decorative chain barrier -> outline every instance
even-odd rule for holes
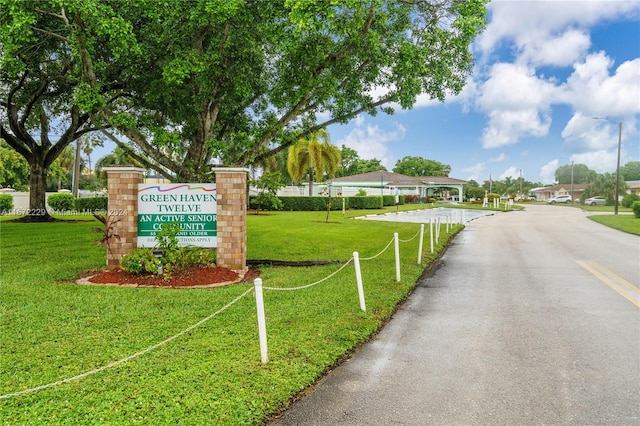
[[[313,283],[297,287],[286,288],[274,287],[262,287],[266,290],[279,291],[291,291],[300,290],[312,287],[325,281],[334,276],[351,263],[351,261],[354,259],[352,258],[349,260],[337,270],[331,274],[324,278],[320,280]]]
[[[254,287],[248,289],[229,303],[207,317],[176,334],[156,344],[122,359],[110,363],[104,366],[95,369],[63,380],[8,394],[0,395],[0,399],[6,399],[50,388],[96,374],[102,371],[115,367],[152,351],[172,341],[198,327],[229,308],[248,294],[255,290],[258,319],[258,324],[262,364],[268,362],[267,349],[266,326],[264,311],[263,290],[278,291],[292,291],[306,289],[319,284],[333,277],[345,268],[353,261],[355,267],[357,284],[361,310],[366,312],[366,308],[360,268],[360,260],[372,260],[380,256],[395,242],[396,281],[400,281],[400,269],[399,242],[408,243],[420,235],[420,245],[417,263],[421,263],[422,246],[424,231],[424,223],[418,232],[408,240],[399,240],[398,234],[394,232],[394,237],[381,252],[371,257],[359,259],[358,252],[354,252],[352,257],[338,269],[326,277],[313,283],[301,286],[289,288],[263,287],[261,278],[257,278],[254,282]],[[433,253],[433,241],[432,222],[430,221],[431,252]],[[439,217],[436,223],[436,242],[439,234],[440,223]],[[447,233],[449,222],[447,221]]]
[[[254,291],[253,286],[239,296],[212,314],[178,333],[156,344],[122,359],[110,363],[101,367],[95,369],[66,379],[32,388],[4,395],[0,395],[0,399],[5,399],[39,391],[67,383],[96,374],[102,371],[115,367],[152,351],[172,341],[198,327],[224,311],[230,307],[252,291]]]
[[[419,236],[418,264],[421,263],[423,239],[424,235],[424,224],[421,224],[420,229],[415,235],[407,240],[399,240],[398,233],[394,233],[393,239],[376,255],[366,258],[360,259],[358,252],[354,252],[352,258],[344,264],[337,270],[326,277],[313,283],[301,286],[289,288],[269,287],[264,287],[261,278],[254,279],[254,285],[256,297],[256,303],[261,356],[261,360],[263,364],[268,362],[267,334],[266,329],[266,322],[264,310],[264,301],[263,290],[280,291],[292,291],[306,289],[319,284],[331,278],[341,271],[353,261],[355,269],[356,279],[361,311],[366,312],[366,306],[363,288],[361,271],[360,266],[360,260],[372,260],[380,256],[389,249],[392,243],[395,243],[395,254],[396,280],[400,282],[400,265],[399,242],[407,243],[412,241]],[[430,221],[431,252],[433,253],[433,225]],[[437,228],[440,227],[439,217],[437,223]]]
[[[383,250],[377,254],[371,257],[365,258],[361,258],[360,260],[366,261],[375,259],[376,258],[382,255],[390,246],[394,241],[394,239],[391,239],[391,240]]]
[[[403,243],[407,243],[412,241],[417,237],[423,232],[423,231],[422,227],[414,236],[406,240],[399,239],[399,242]]]

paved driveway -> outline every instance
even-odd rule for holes
[[[472,221],[456,238],[433,275],[425,280],[377,337],[354,354],[352,359],[328,374],[309,395],[297,401],[274,425],[514,425],[519,424],[640,425],[640,238],[592,223],[580,209],[535,205],[522,212],[505,213]]]

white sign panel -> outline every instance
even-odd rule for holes
[[[179,183],[175,184],[138,184],[138,247],[152,247],[157,246],[156,233],[161,230],[162,224],[179,223],[181,228],[178,239],[181,246],[194,246],[212,248],[217,247],[217,202],[216,185],[211,183],[204,184],[200,183],[194,184]]]

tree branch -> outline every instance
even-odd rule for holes
[[[158,165],[149,161],[148,159],[138,154],[129,146],[125,143],[121,141],[112,134],[104,129],[100,129],[100,131],[121,148],[129,155],[133,158],[138,161],[142,164],[147,168],[152,169],[159,173],[168,179],[174,179],[170,172],[168,172]]]

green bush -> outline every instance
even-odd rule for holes
[[[159,264],[159,259],[155,256],[150,248],[139,248],[124,256],[121,260],[120,263],[121,268],[128,273],[137,275],[142,274],[150,273],[154,274],[157,273]]]
[[[629,208],[632,206],[634,202],[639,201],[640,201],[640,196],[636,194],[626,194],[622,200],[620,204],[624,207]]]
[[[281,210],[286,211],[326,211],[328,206],[329,198],[325,196],[316,196],[312,197],[306,196],[285,196],[279,197],[282,202],[282,206]],[[357,195],[352,197],[331,197],[331,211],[341,210],[343,205],[343,198],[345,201],[345,207],[351,209],[379,209],[383,207],[383,196],[359,196]],[[255,210],[258,206],[255,197],[250,197],[250,208]],[[400,196],[400,204],[404,204],[404,196]],[[392,196],[394,201],[395,204],[395,196]]]
[[[383,196],[367,196],[365,197],[350,197],[346,200],[348,200],[347,206],[352,209],[381,209],[383,206]]]
[[[163,277],[168,278],[175,273],[179,273],[186,268],[205,266],[215,264],[217,252],[213,250],[202,249],[198,247],[189,247],[179,246],[179,242],[178,237],[181,231],[180,224],[175,222],[173,223],[166,223],[161,226],[161,230],[156,234],[155,238],[158,244],[157,247],[163,251],[163,256],[161,260],[163,267]]]
[[[394,195],[384,195],[383,198],[383,205],[386,206],[395,206],[396,204],[396,196]],[[405,203],[405,196],[403,195],[399,195],[398,198],[398,205],[404,205]]]
[[[636,218],[640,218],[640,201],[635,201],[632,205],[631,207],[634,213]]]
[[[13,198],[11,195],[7,194],[0,194],[0,214],[6,214],[12,211],[14,206],[13,203]]]
[[[106,211],[108,207],[108,197],[91,197],[89,198],[76,198],[74,204],[75,210],[83,212],[87,212]]]
[[[53,194],[49,196],[47,200],[47,204],[55,211],[69,211],[74,209],[75,197],[71,194],[63,194]]]
[[[285,211],[325,211],[327,208],[328,197],[316,196],[309,197],[307,196],[291,196],[287,197],[279,197],[283,203],[282,210]],[[332,209],[335,210],[341,208],[341,202],[337,203],[332,200]],[[340,207],[338,208],[339,203]]]

